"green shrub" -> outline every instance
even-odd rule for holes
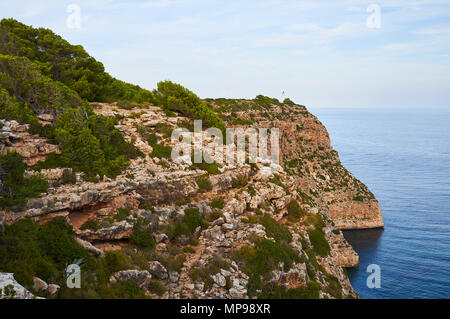
[[[48,182],[40,175],[34,175],[28,178],[23,177],[26,168],[26,164],[22,162],[22,157],[17,153],[8,151],[6,154],[0,155],[0,174],[2,183],[0,183],[0,207],[5,208],[10,208],[14,206],[19,206],[23,207],[26,204],[29,197],[36,197],[47,191]]]
[[[252,197],[256,195],[256,191],[254,187],[252,186],[254,185],[249,185],[247,189],[247,191],[250,195]]]
[[[273,238],[277,241],[282,241],[291,242],[292,240],[292,236],[289,230],[274,219],[270,216],[270,215],[266,214],[261,217],[259,217],[259,222],[265,227],[267,235]]]
[[[324,257],[328,255],[329,254],[331,249],[328,242],[325,237],[323,232],[319,229],[313,229],[309,231],[308,230],[308,234],[310,241],[314,248],[314,251],[319,255]]]
[[[254,224],[258,223],[260,219],[259,218],[258,216],[253,215],[248,215],[246,218],[242,218],[241,220],[243,223]]]
[[[204,161],[200,162],[202,163],[194,163],[191,168],[195,168],[203,170],[210,174],[216,175],[221,173],[218,167],[217,163],[210,163],[212,164],[207,163]],[[193,159],[192,162],[194,162]]]
[[[130,236],[130,242],[137,246],[141,248],[154,248],[155,246],[155,242],[152,235],[148,229],[143,225],[141,223],[137,223],[133,228],[133,232]]]
[[[127,217],[130,216],[131,212],[127,209],[122,207],[117,209],[117,213],[114,217],[115,220],[117,221],[121,221],[126,220]]]
[[[230,123],[233,125],[252,125],[253,123],[253,121],[251,120],[243,119],[239,118],[234,120]]]
[[[242,247],[233,253],[233,258],[240,264],[241,268],[246,274],[250,276],[249,282],[247,287],[248,289],[249,296],[254,296],[257,289],[261,289],[263,286],[262,277],[269,274],[273,270],[277,268],[280,263],[283,263],[284,270],[287,271],[291,268],[294,262],[299,262],[300,258],[296,252],[286,241],[280,241],[276,242],[271,240],[258,238],[255,241],[255,247],[245,246]]]
[[[271,98],[266,96],[260,95],[258,95],[253,101],[257,103],[259,105],[265,108],[270,108],[272,104],[276,105],[280,105],[281,103],[277,100],[279,99]]]
[[[191,200],[188,198],[183,198],[179,199],[174,202],[177,206],[181,206],[191,203]]]
[[[301,165],[302,163],[300,159],[294,159],[289,161],[285,164],[290,168],[295,168]]]
[[[130,101],[123,100],[116,102],[117,107],[121,108],[122,109],[130,110],[136,107],[137,105],[137,104]]]
[[[162,296],[167,290],[166,288],[161,281],[155,280],[151,280],[149,284],[147,285],[147,289],[152,293],[159,295],[157,296]]]
[[[274,175],[274,177],[269,181],[272,182],[274,184],[275,184],[281,187],[286,190],[287,189],[283,182],[282,181],[279,175]]]
[[[258,298],[269,299],[319,299],[320,285],[318,282],[311,281],[307,284],[308,285],[293,289],[286,289],[282,287],[277,284],[267,284],[263,286],[262,293],[258,294]]]
[[[148,264],[148,261],[159,261],[169,272],[172,271],[180,272],[186,260],[186,256],[182,249],[178,246],[174,244],[170,244],[165,252],[160,251],[155,249],[151,250],[142,250],[142,252],[145,256],[146,262],[144,263]]]
[[[181,235],[185,235],[190,236],[194,233],[197,227],[202,226],[200,227],[205,228],[208,226],[202,217],[198,209],[199,208],[188,208],[184,210],[184,215],[182,221],[169,224],[168,229],[168,235],[170,239],[175,239]]]
[[[223,132],[225,132],[225,125],[221,119],[209,107],[206,103],[202,102],[199,97],[192,92],[180,85],[169,81],[162,81],[157,84],[158,89],[153,92],[157,105],[160,105],[169,110],[179,112],[192,119],[197,120],[203,120],[205,127],[214,127],[219,129]]]
[[[152,146],[152,152],[150,153],[150,157],[162,159],[160,158],[170,158],[171,156],[172,149],[170,146],[166,146],[161,144],[156,144]]]
[[[199,176],[196,178],[196,182],[199,188],[199,192],[204,193],[202,192],[207,192],[212,190],[212,185],[207,174]]]
[[[82,270],[89,272],[95,268],[95,261],[83,247],[74,240],[72,227],[61,217],[56,217],[41,228],[38,224],[30,219],[23,219],[9,226],[6,226],[3,235],[0,231],[0,272],[13,272],[17,281],[29,288],[33,286],[33,277],[36,276],[48,282],[61,283],[65,282],[64,270],[68,264],[72,264],[77,259],[82,259]]]
[[[319,214],[315,214],[309,213],[303,223],[308,226],[311,225],[312,225],[317,229],[322,230],[323,227],[325,227],[325,224],[321,215]]]
[[[224,201],[223,197],[216,197],[212,199],[210,204],[211,208],[223,209],[224,207]]]
[[[195,281],[200,280],[204,282],[207,289],[211,288],[214,283],[212,276],[220,272],[221,269],[227,270],[230,269],[231,265],[230,263],[218,255],[215,254],[208,262],[206,266],[200,267],[199,266],[191,268],[190,275],[191,279],[195,282]]]
[[[207,227],[198,209],[199,208],[189,208],[184,210],[183,224],[185,224],[189,233],[194,233],[195,229],[200,226],[203,228]]]
[[[102,258],[102,262],[108,274],[109,275],[122,270],[126,270],[131,268],[131,261],[130,257],[123,252],[119,250],[112,250],[110,251],[106,251],[105,254],[104,258]]]
[[[188,253],[195,253],[195,249],[193,247],[189,246],[185,246],[184,248],[183,246],[183,252]]]
[[[208,217],[208,221],[211,222],[218,219],[219,218],[223,216],[223,214],[216,210],[214,210]]]
[[[300,206],[296,200],[292,200],[288,205],[287,207],[288,213],[288,217],[290,221],[296,221],[301,217],[302,217],[306,215],[306,213]]]
[[[80,230],[93,230],[95,231],[99,229],[99,225],[98,225],[97,221],[93,220],[87,220],[80,228]]]
[[[340,299],[342,298],[342,287],[338,279],[334,276],[328,273],[325,276],[327,283],[326,291],[335,298]]]
[[[64,169],[63,172],[61,180],[62,184],[75,184],[76,182],[76,174],[69,169]]]
[[[147,210],[154,211],[153,205],[149,201],[145,201],[139,204],[139,208],[142,209]]]
[[[128,160],[134,158],[144,155],[130,143],[125,141],[121,133],[114,127],[115,123],[114,119],[92,114],[91,111],[84,109],[67,109],[59,115],[55,123],[55,138],[58,142],[61,148],[61,155],[54,154],[43,163],[39,163],[35,166],[39,169],[43,168],[70,167],[76,171],[80,171],[86,173],[86,179],[91,180],[97,175],[115,177],[130,164]],[[91,114],[88,117],[86,120],[86,114]]]
[[[114,283],[110,284],[108,288],[103,290],[103,294],[102,298],[109,299],[146,299],[149,297],[145,293],[139,286],[136,282],[130,281],[119,281]]]
[[[7,90],[0,86],[0,118],[7,120],[15,120],[22,124],[27,123],[31,125],[31,130],[36,133],[41,129],[38,119],[33,110],[26,104],[18,100],[14,95],[10,95]]]
[[[299,189],[297,189],[297,192],[300,196],[302,200],[302,203],[307,204],[311,206],[315,206],[314,204],[314,200],[309,196],[305,193],[303,192]]]
[[[161,122],[160,122],[156,124],[155,129],[155,130],[163,135],[163,137],[167,138],[171,137],[173,129],[171,126],[165,123]]]
[[[247,177],[243,175],[239,175],[237,178],[232,181],[232,187],[235,188],[241,188],[247,185],[248,181],[248,179]]]

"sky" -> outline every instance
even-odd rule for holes
[[[367,1],[309,0],[302,1],[284,0],[142,0],[71,0],[20,1],[0,0],[0,18],[14,18],[31,26],[49,28],[73,44],[80,44],[94,57],[105,65],[105,70],[115,77],[148,89],[154,89],[158,81],[171,80],[180,83],[202,97],[253,98],[259,94],[280,98],[282,91],[295,102],[311,107],[390,107],[413,108],[450,107],[450,1],[414,0]]]

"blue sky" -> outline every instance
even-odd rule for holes
[[[107,71],[118,78],[152,90],[158,81],[168,79],[181,83],[202,97],[235,97],[252,98],[258,94],[280,97],[283,89],[292,100],[310,107],[450,107],[450,1],[417,1],[411,0],[373,1],[334,1],[245,0],[237,1],[163,0],[123,1],[119,0],[19,1],[0,0],[0,17],[12,17],[30,25],[50,28],[72,43],[83,45],[89,53],[104,64]],[[68,4],[77,4],[81,10],[81,28],[69,28],[66,22],[69,15],[66,11]],[[368,4],[376,4],[380,9],[380,28],[369,28],[365,20],[374,12],[367,12]]]

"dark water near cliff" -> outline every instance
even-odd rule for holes
[[[360,256],[360,267],[347,270],[353,286],[361,298],[450,298],[450,110],[440,109],[420,109],[406,110],[384,109],[313,109],[311,110],[328,129],[333,146],[339,153],[343,165],[369,187],[379,201],[383,211],[385,230],[348,231],[344,234]],[[369,289],[366,285],[367,274],[366,269],[369,264],[378,264],[381,268],[381,289]]]

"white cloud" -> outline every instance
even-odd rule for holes
[[[445,26],[447,27],[438,27],[428,28],[424,28],[418,31],[417,30],[417,34],[428,35],[450,35],[450,26]]]
[[[160,8],[167,7],[173,2],[169,0],[156,0],[154,1],[147,1],[143,3],[139,3],[138,6],[142,8]]]

